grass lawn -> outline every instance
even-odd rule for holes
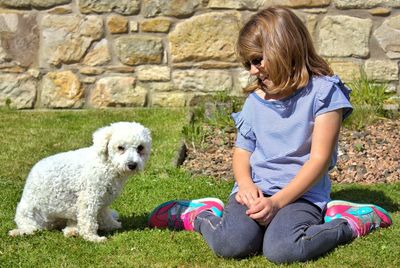
[[[257,256],[241,260],[228,260],[214,256],[199,234],[187,232],[177,232],[166,230],[153,230],[146,227],[146,219],[148,214],[156,205],[167,200],[178,198],[196,198],[211,196],[226,200],[232,186],[232,182],[219,182],[209,178],[193,178],[186,172],[174,167],[172,161],[182,138],[181,131],[186,121],[186,110],[148,109],[118,109],[113,110],[57,111],[18,111],[0,110],[0,136],[1,140],[0,161],[0,206],[0,267],[266,267],[274,265],[261,256]],[[92,132],[98,128],[115,121],[138,121],[151,129],[153,138],[153,148],[151,158],[145,171],[141,175],[130,178],[120,197],[114,202],[113,207],[119,212],[123,225],[123,229],[106,235],[109,241],[101,244],[91,243],[78,238],[65,238],[60,231],[44,231],[32,236],[14,238],[8,237],[7,232],[15,226],[13,219],[17,203],[20,198],[26,177],[32,165],[42,158],[58,152],[89,146]],[[341,246],[317,260],[302,264],[290,265],[297,267],[400,267],[400,229],[398,223],[400,219],[400,183],[365,186],[355,185],[334,185],[333,198],[379,204],[390,211],[394,220],[394,225],[388,229],[376,231],[347,245]]]

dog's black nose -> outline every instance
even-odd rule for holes
[[[130,162],[128,163],[128,167],[131,171],[132,170],[136,169],[137,165],[137,163],[135,162]]]

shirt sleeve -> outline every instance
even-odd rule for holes
[[[243,112],[238,112],[236,113],[232,113],[232,117],[235,123],[235,125],[238,131],[237,130],[237,135],[235,143],[235,147],[237,147],[243,149],[247,151],[252,152],[254,151],[256,142],[256,138],[251,126],[245,119],[243,116]]]
[[[353,109],[350,100],[350,96],[351,90],[346,87],[340,80],[337,76],[333,76],[335,77],[331,77],[330,83],[327,83],[326,87],[321,88],[317,97],[315,104],[314,111],[315,117],[322,114],[339,109],[343,109],[343,120],[347,118],[351,113]]]

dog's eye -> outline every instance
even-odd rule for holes
[[[137,148],[137,152],[139,152],[139,153],[143,151],[144,147],[143,145],[139,145]]]
[[[125,151],[125,147],[123,146],[118,146],[117,149],[122,152]]]

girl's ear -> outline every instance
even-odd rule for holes
[[[102,160],[106,160],[108,157],[108,144],[112,135],[112,127],[110,126],[106,126],[108,127],[104,127],[97,130],[93,133],[93,146],[95,150],[98,155]]]

